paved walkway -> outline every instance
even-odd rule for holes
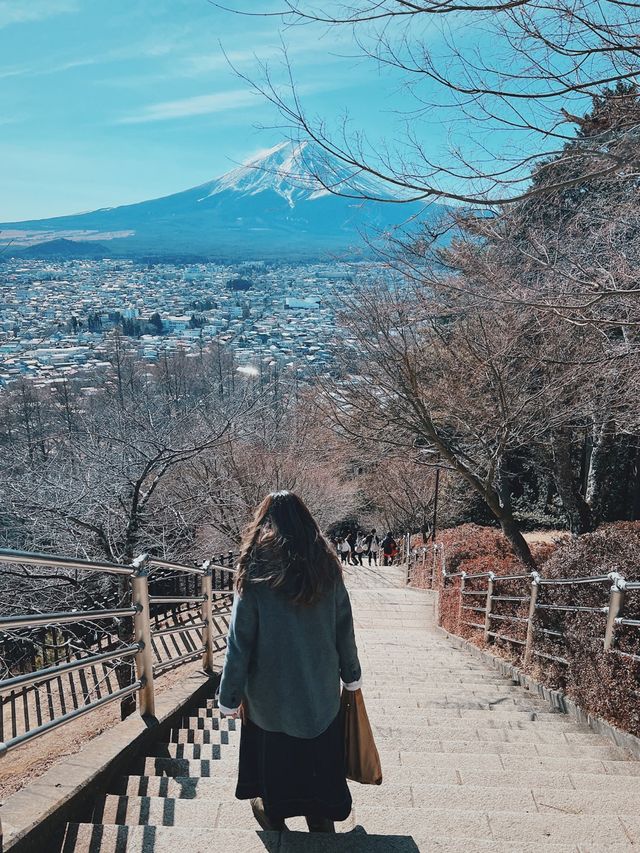
[[[410,853],[417,851],[524,853],[540,851],[609,852],[640,849],[640,764],[586,727],[549,712],[546,704],[487,668],[474,657],[453,647],[435,627],[434,593],[405,588],[402,569],[350,569],[348,578],[365,678],[364,694],[381,755],[384,779],[381,787],[353,785],[354,811],[335,836],[313,836],[300,832],[305,825],[297,819],[288,822],[292,832],[280,834],[256,832],[248,804],[233,800],[238,736],[234,722],[223,721],[210,703],[172,732],[170,739],[138,762],[96,809],[94,823],[70,827],[64,852],[219,853],[352,851],[356,853]]]

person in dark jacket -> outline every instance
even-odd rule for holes
[[[285,818],[304,815],[311,831],[334,832],[334,821],[348,818],[352,803],[345,776],[343,731],[340,715],[340,680],[347,690],[357,690],[362,682],[350,603],[339,560],[301,499],[289,492],[275,492],[264,498],[244,536],[240,557],[227,648],[219,692],[219,709],[224,716],[242,717],[237,799],[250,799],[256,819],[265,830],[286,830]]]
[[[376,566],[378,565],[378,553],[380,549],[380,541],[377,535],[376,529],[374,527],[365,538],[366,550],[368,557],[368,565],[371,566],[373,561]]]
[[[349,544],[350,548],[350,565],[358,565],[358,560],[356,552],[356,548],[358,536],[357,535],[357,531],[351,530],[346,538]]]
[[[397,544],[390,530],[380,544],[383,554],[383,565],[387,566],[392,564],[394,559],[398,552]]]

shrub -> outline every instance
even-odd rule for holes
[[[561,688],[584,709],[640,736],[640,694],[639,689],[640,663],[628,655],[640,655],[640,629],[618,625],[612,651],[605,653],[603,646],[611,582],[607,580],[590,584],[541,585],[537,603],[598,608],[601,612],[538,611],[535,625],[533,658],[530,669],[535,678],[552,687]],[[536,543],[531,546],[543,578],[572,578],[605,576],[616,571],[628,580],[640,581],[640,522],[619,522],[606,525],[593,533],[552,543]],[[466,571],[465,590],[486,591],[486,581],[480,577],[474,582],[473,575],[491,571],[498,575],[526,574],[526,569],[516,558],[507,541],[498,530],[469,524],[443,531],[439,540],[445,547],[447,573]],[[440,624],[448,630],[467,638],[479,646],[484,646],[483,632],[464,623],[484,624],[483,614],[461,609],[461,605],[484,607],[484,595],[468,596],[461,602],[459,577],[449,582],[440,594]],[[493,637],[490,644],[493,652],[521,664],[524,645]],[[495,601],[491,612],[506,616],[527,616],[529,603]],[[508,580],[498,585],[499,595],[527,597],[530,588],[527,580]],[[495,631],[523,642],[526,635],[526,622],[499,621]],[[629,590],[626,594],[623,613],[626,618],[640,619],[640,591]],[[561,637],[545,634],[543,630],[560,632]]]
[[[447,573],[451,574],[464,571],[467,575],[465,586],[467,592],[481,592],[486,590],[486,579],[480,578],[474,582],[471,575],[492,572],[497,575],[527,574],[528,570],[515,555],[509,542],[498,528],[481,526],[474,524],[467,524],[444,530],[438,537],[438,542],[444,546]],[[469,623],[484,624],[484,617],[482,613],[467,608],[485,606],[485,596],[467,595],[464,600],[465,610],[461,610],[460,579],[455,578],[442,588],[441,577],[437,576],[436,585],[441,591],[439,605],[440,625],[483,646],[483,635],[480,629],[472,627]],[[546,559],[556,546],[548,543],[536,543],[531,545],[533,556],[539,561]],[[501,587],[501,593],[517,594],[522,595],[522,583],[517,587],[518,582],[509,582]],[[425,573],[414,572],[413,585],[427,587]],[[502,653],[511,658],[513,650],[511,643],[497,642]],[[500,615],[519,615],[519,609],[503,604]],[[428,565],[426,574],[431,573]]]
[[[632,627],[617,626],[612,652],[605,652],[603,646],[607,613],[550,613],[552,618],[539,619],[535,640],[536,650],[564,658],[568,663],[560,664],[537,656],[533,670],[536,676],[549,685],[561,688],[582,707],[635,734],[640,736],[640,715],[638,685],[640,663],[622,653],[640,655],[640,631]],[[606,525],[595,532],[568,541],[543,564],[542,573],[544,577],[597,577],[616,571],[629,580],[640,581],[640,522],[619,522]],[[553,605],[603,608],[608,605],[611,584],[609,580],[599,583],[564,586],[542,586],[538,601]],[[623,613],[626,618],[640,619],[640,591],[627,591]],[[553,642],[540,631],[541,625],[564,632],[564,639]]]

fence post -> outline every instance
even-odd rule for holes
[[[527,624],[527,630],[523,663],[525,667],[529,664],[532,654],[533,648],[534,626],[535,613],[539,588],[540,575],[534,571],[531,575],[530,603]]]
[[[625,579],[615,571],[608,575],[612,583],[609,600],[607,622],[604,641],[604,650],[609,651],[612,646],[614,637],[616,621],[623,606],[625,594]]]
[[[485,613],[484,641],[487,645],[489,641],[489,635],[491,618],[494,577],[496,576],[490,571],[488,579]]]
[[[212,606],[213,596],[213,577],[211,565],[211,561],[205,561],[202,566],[204,574],[201,578],[201,592],[204,597],[201,610],[203,624],[202,633],[203,653],[202,664],[205,671],[209,673],[213,671],[213,653],[214,649],[213,632],[213,610]]]
[[[460,585],[460,591],[458,613],[458,633],[460,633],[462,623],[463,609],[463,605],[465,588],[466,576],[467,578],[466,572],[463,571],[461,576]]]
[[[151,630],[148,579],[149,571],[146,566],[148,558],[146,554],[133,561],[134,573],[131,577],[132,603],[137,609],[134,619],[135,642],[140,645],[140,649],[136,655],[135,660],[137,675],[142,684],[139,693],[139,711],[142,716],[155,716],[155,700],[153,662],[153,652],[151,642]]]

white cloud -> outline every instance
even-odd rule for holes
[[[39,21],[59,14],[75,12],[79,7],[78,0],[0,0],[0,29],[13,24]]]
[[[118,120],[117,124],[136,124],[175,119],[224,112],[247,107],[256,103],[256,95],[251,91],[244,89],[233,89],[212,94],[195,96],[178,100],[161,102],[144,107],[142,111],[134,115],[124,117]]]

